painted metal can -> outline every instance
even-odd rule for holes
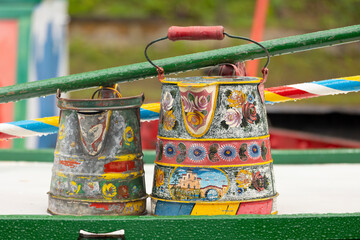
[[[49,197],[48,211],[53,214],[68,215],[135,215],[144,214],[146,210],[146,200],[147,196],[144,181],[143,155],[141,147],[140,130],[140,107],[144,99],[143,95],[132,97],[97,99],[82,99],[78,100],[61,98],[58,91],[57,105],[61,109],[58,136],[54,157],[54,162]]]
[[[159,72],[159,78],[162,83],[161,107],[158,130],[157,143],[157,150],[154,173],[154,182],[151,197],[151,212],[155,215],[228,215],[251,214],[277,214],[276,205],[277,193],[275,187],[273,169],[273,160],[271,156],[268,125],[263,93],[263,79],[256,77],[236,76],[226,77],[222,76],[210,77],[172,78],[163,78],[161,68],[156,66]]]

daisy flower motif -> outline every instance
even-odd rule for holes
[[[254,99],[253,95],[249,94],[247,98],[247,101],[250,103],[254,103]]]
[[[251,158],[258,158],[261,154],[261,150],[260,146],[256,143],[251,143],[253,144],[250,144],[248,148],[248,152]]]
[[[192,146],[191,146],[188,151],[188,157],[193,161],[197,162],[201,161],[207,156],[207,152],[205,147],[203,145],[197,144]]]
[[[219,151],[220,158],[226,161],[232,161],[237,155],[237,150],[234,146],[228,145],[224,145],[226,146],[221,147]]]
[[[166,157],[171,158],[175,156],[177,151],[176,146],[170,143],[167,143],[164,148],[164,153]]]

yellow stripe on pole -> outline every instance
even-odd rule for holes
[[[35,119],[33,120],[48,124],[54,126],[58,127],[59,125],[59,118],[58,116],[54,116],[52,117],[48,117]]]
[[[160,111],[160,103],[149,103],[147,104],[143,104],[141,108],[155,112],[159,113]]]
[[[264,93],[265,91],[265,100],[271,102],[282,102],[294,100],[291,98],[285,97],[269,91],[265,90]]]
[[[338,79],[342,79],[352,81],[360,81],[360,75],[358,75],[356,76],[346,77],[342,78],[338,78]]]

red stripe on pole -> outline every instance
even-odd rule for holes
[[[17,138],[17,136],[11,135],[1,132],[0,133],[0,140],[5,140],[10,139]],[[6,143],[6,141],[0,141],[0,143]]]
[[[259,42],[263,40],[263,35],[265,27],[267,11],[268,9],[268,0],[257,0],[256,2],[252,28],[250,38],[254,40]],[[257,76],[258,74],[258,70],[259,60],[253,60],[247,62],[247,75],[250,76]]]
[[[280,86],[282,87],[277,87],[267,88],[266,90],[270,92],[272,92],[285,97],[297,99],[298,98],[300,99],[319,96],[320,95],[310,93],[302,90],[287,86]]]

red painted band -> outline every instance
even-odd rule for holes
[[[173,41],[182,40],[222,40],[224,37],[224,27],[220,26],[199,26],[183,27],[173,26],[168,29],[168,39]]]
[[[109,163],[108,163],[104,165],[104,173],[119,173],[129,171],[134,169],[135,167],[135,161],[114,161]]]
[[[178,164],[199,166],[206,165],[214,166],[221,165],[244,165],[268,162],[272,160],[270,149],[270,142],[269,137],[261,139],[226,141],[190,141],[172,140],[158,139],[157,148],[157,153],[155,163],[172,164],[180,165]]]

